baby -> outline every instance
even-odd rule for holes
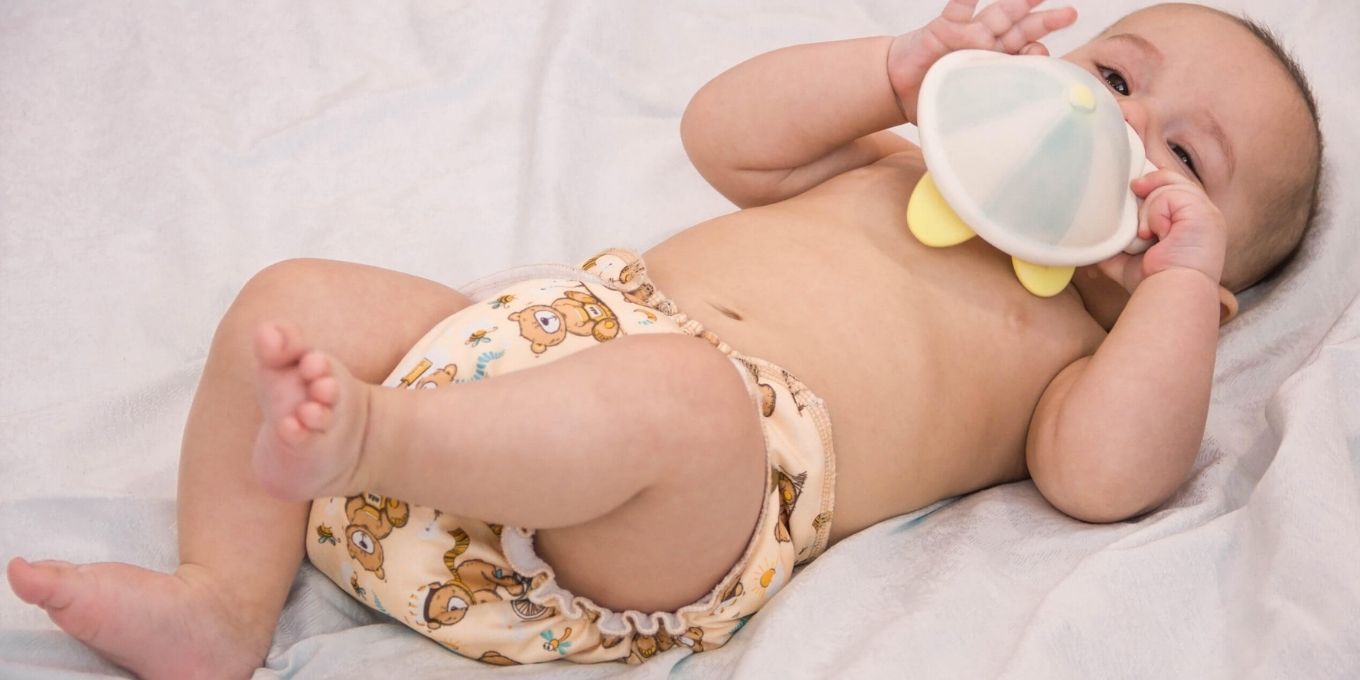
[[[886,129],[914,120],[921,77],[944,54],[966,48],[1045,54],[1038,40],[1076,20],[1073,9],[1032,11],[1042,0],[1003,0],[978,11],[974,1],[954,0],[928,26],[904,35],[797,46],[761,55],[717,77],[695,96],[681,122],[685,147],[702,175],[743,210],[696,225],[644,253],[607,249],[578,266],[510,272],[479,303],[431,281],[359,265],[307,260],[272,265],[247,283],[217,330],[185,432],[179,494],[180,569],[167,575],[127,565],[12,561],[7,572],[14,591],[105,657],[147,678],[245,677],[262,662],[303,554],[352,596],[466,656],[501,665],[551,660],[640,662],[675,645],[701,651],[722,645],[801,565],[861,528],[945,498],[1029,477],[1057,510],[1090,523],[1138,517],[1166,501],[1188,476],[1204,430],[1219,323],[1234,316],[1236,293],[1275,271],[1295,250],[1315,208],[1322,146],[1311,96],[1297,69],[1266,34],[1234,17],[1191,5],[1160,5],[1127,16],[1065,58],[1107,83],[1158,170],[1131,183],[1143,203],[1140,230],[1159,239],[1143,256],[1122,255],[1079,271],[1071,286],[1051,299],[1032,297],[1015,281],[1008,257],[978,239],[941,251],[919,245],[904,225],[905,203],[924,169],[919,149]]]

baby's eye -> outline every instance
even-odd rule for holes
[[[1096,66],[1101,76],[1112,89],[1121,95],[1126,96],[1130,94],[1128,83],[1120,73],[1112,69],[1101,66]]]
[[[1168,146],[1175,156],[1198,178],[1199,176],[1192,159],[1188,152],[1184,148],[1177,144],[1172,143]]]

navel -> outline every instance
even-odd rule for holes
[[[744,318],[737,312],[724,306],[711,302],[707,302],[716,310],[731,319],[740,321]]]

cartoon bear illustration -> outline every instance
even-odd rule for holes
[[[345,529],[348,554],[366,570],[372,572],[380,579],[385,580],[381,540],[389,535],[393,529],[406,526],[411,511],[407,502],[368,493],[348,498],[344,507],[350,523]]]
[[[711,648],[703,642],[703,631],[701,628],[692,626],[687,629],[685,633],[675,639],[678,644],[684,645],[689,647],[695,652],[702,652]]]
[[[630,654],[625,661],[629,664],[640,664],[660,652],[667,651],[676,645],[675,637],[668,633],[663,627],[659,627],[656,633],[651,635],[645,635],[639,632],[633,637]]]
[[[650,306],[649,302],[655,293],[655,287],[650,283],[644,281],[635,288],[624,293],[624,298],[632,303],[645,306]]]
[[[562,293],[566,296],[552,302],[552,308],[562,314],[567,331],[573,334],[583,336],[592,336],[598,341],[602,342],[616,337],[620,331],[617,315],[604,303],[588,291],[567,290]]]
[[[512,609],[525,620],[542,618],[550,613],[549,609],[528,601],[526,597],[527,592],[541,583],[541,579],[531,580],[515,572],[479,559],[468,559],[451,569],[452,579],[444,583],[434,582],[428,584],[422,612],[426,627],[433,630],[458,623],[465,617],[468,608],[474,604],[502,601],[501,589],[512,598]],[[529,607],[515,607],[522,600]],[[526,611],[531,615],[527,618],[521,611]],[[445,564],[449,564],[451,560],[446,557]]]
[[[788,476],[784,471],[776,467],[774,472],[780,501],[779,519],[775,527],[775,538],[781,542],[792,542],[788,529],[793,511],[807,477],[806,471],[792,477]]]
[[[457,365],[450,363],[426,377],[420,380],[416,385],[416,389],[435,389],[453,383],[457,372]]]
[[[564,341],[568,334],[594,337],[597,341],[604,342],[618,336],[621,330],[617,317],[611,309],[591,293],[567,289],[562,298],[558,298],[549,305],[532,305],[511,314],[507,318],[518,323],[521,336],[530,341],[532,352],[540,354]]]
[[[430,583],[422,608],[423,622],[427,628],[433,631],[445,626],[454,625],[463,619],[468,608],[477,601],[471,591],[455,579],[442,584],[437,582]],[[497,596],[492,600],[499,600]]]
[[[627,300],[634,303],[646,306],[655,291],[654,286],[647,281],[645,275],[645,265],[635,254],[622,249],[610,248],[586,261],[582,266],[585,271],[593,273],[607,280],[617,282]]]
[[[636,255],[626,250],[611,248],[587,260],[582,266],[585,271],[593,273],[609,281],[617,282],[627,301],[649,307],[668,315],[675,315],[678,311],[672,301],[656,294],[655,286],[647,279],[645,263]]]
[[[639,277],[642,261],[632,252],[618,248],[609,248],[594,256],[583,263],[581,268],[604,279],[618,282],[626,287]]]

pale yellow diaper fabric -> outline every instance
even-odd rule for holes
[[[393,388],[432,389],[531,367],[628,334],[682,333],[706,338],[729,357],[752,394],[752,409],[764,432],[770,474],[761,515],[744,555],[703,599],[672,612],[611,611],[559,587],[552,568],[533,552],[533,529],[494,525],[370,494],[315,500],[310,513],[307,548],[310,561],[350,595],[463,655],[489,663],[507,665],[565,659],[577,662],[622,661],[636,664],[680,644],[697,652],[723,645],[791,576],[795,565],[809,561],[825,550],[833,512],[834,462],[829,415],[823,402],[792,375],[769,362],[740,354],[684,314],[653,285],[638,254],[622,249],[608,249],[585,261],[572,278],[536,278],[516,282],[443,320],[412,348],[384,384]],[[525,470],[525,474],[551,473],[552,460],[544,460],[544,470]],[[432,473],[456,475],[457,469]]]

